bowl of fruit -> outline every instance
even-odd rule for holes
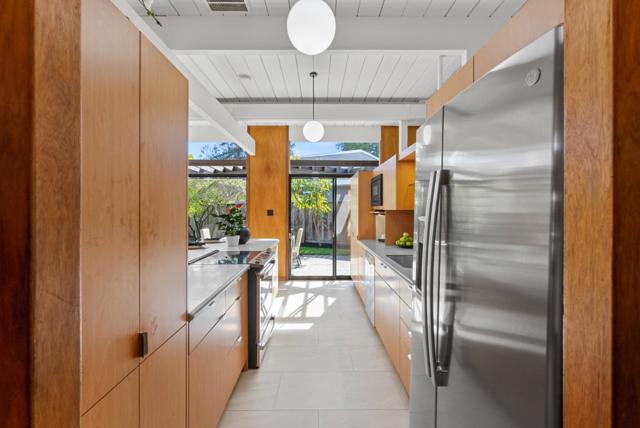
[[[413,248],[413,238],[409,235],[410,234],[405,232],[395,243],[397,247],[404,248]]]

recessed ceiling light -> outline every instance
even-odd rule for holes
[[[249,74],[243,73],[239,74],[238,73],[238,78],[244,80],[251,80],[252,78]]]

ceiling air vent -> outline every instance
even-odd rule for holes
[[[219,1],[215,0],[205,0],[208,6],[212,12],[235,12],[244,13],[248,12],[247,4],[242,0],[223,0]]]

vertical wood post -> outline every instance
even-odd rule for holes
[[[640,419],[640,76],[640,2],[624,0],[565,0],[565,221],[564,296],[565,303],[564,366],[564,428],[629,428],[638,426]]]
[[[289,130],[287,126],[250,126],[247,131],[256,141],[255,156],[248,156],[247,164],[248,168],[247,186],[248,204],[248,225],[254,238],[279,238],[279,276],[284,279],[288,275],[289,217]]]
[[[5,428],[57,427],[79,427],[79,331],[80,105],[80,0],[24,0],[5,3],[0,18],[1,73],[0,88],[0,139],[2,146],[0,153],[0,320],[0,402],[0,420]]]

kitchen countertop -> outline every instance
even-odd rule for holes
[[[206,258],[188,265],[188,319],[192,320],[207,303],[221,292],[231,283],[251,268],[249,264],[217,264],[217,260],[223,258],[226,251],[262,251],[277,245],[279,241],[275,239],[256,239],[234,248],[229,248],[226,243],[218,244],[208,244],[200,248],[188,251],[188,261],[190,262],[208,254]],[[218,249],[220,253],[212,254]]]
[[[412,279],[413,275],[412,268],[407,268],[400,265],[396,262],[388,257],[388,255],[414,255],[413,249],[400,248],[396,246],[386,245],[382,242],[375,240],[359,240],[360,245],[366,250],[376,257],[380,259],[390,267],[404,279],[411,284],[414,284]]]
[[[188,263],[200,257],[208,254],[212,254],[215,250],[224,251],[263,251],[278,245],[279,241],[278,239],[252,239],[245,244],[237,247],[229,248],[226,242],[214,244],[206,244],[203,246],[196,249],[188,249]]]

